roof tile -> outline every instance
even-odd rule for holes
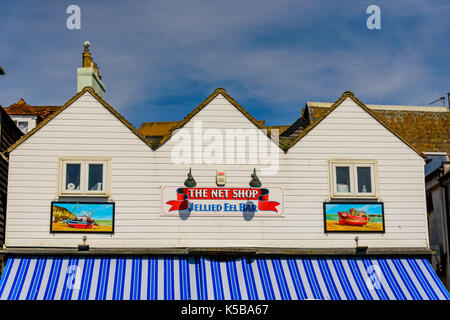
[[[413,111],[395,110],[374,110],[370,110],[389,127],[393,131],[403,138],[410,144],[422,152],[445,152],[450,156],[450,112]],[[328,108],[308,106],[311,125],[324,116]]]
[[[62,107],[60,106],[31,106],[25,102],[25,101],[22,97],[18,102],[7,107],[3,109],[10,115],[33,115],[38,117],[40,122]]]
[[[139,129],[139,132],[145,136],[159,137],[163,137],[166,134],[174,127],[178,124],[178,121],[170,121],[166,122],[143,122]]]

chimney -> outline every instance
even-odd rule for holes
[[[87,40],[84,44],[84,49],[82,57],[82,67],[77,69],[77,92],[80,92],[84,87],[88,86],[92,87],[97,94],[104,99],[105,87],[101,80],[101,78],[97,64],[92,59],[89,49],[90,44]]]

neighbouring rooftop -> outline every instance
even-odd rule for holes
[[[444,107],[416,106],[394,105],[379,105],[367,104],[367,106],[379,120],[383,122],[388,128],[400,136],[407,142],[420,151],[424,153],[437,152],[445,153],[450,156],[450,112],[448,108]],[[277,129],[279,133],[281,142],[288,144],[304,130],[325,116],[328,109],[334,103],[324,102],[307,102],[301,116],[292,125],[265,126],[265,120],[256,120],[257,123],[270,134],[273,129]],[[10,115],[35,115],[39,122],[42,121],[60,108],[62,106],[31,106],[21,98],[18,102],[4,109]],[[152,143],[157,143],[168,133],[177,126],[180,121],[161,121],[159,122],[146,122],[142,123],[138,131]]]
[[[11,106],[4,108],[6,112],[10,115],[20,115],[37,116],[40,122],[46,118],[54,112],[58,110],[62,106],[31,106],[27,103],[26,103],[24,99],[20,99],[17,103],[11,105]]]
[[[401,136],[404,140],[423,153],[432,152],[444,152],[450,155],[450,110],[445,107],[417,106],[391,105],[381,105],[365,104],[380,121],[381,121],[392,131]],[[291,139],[299,133],[322,118],[333,103],[323,102],[307,102],[301,117],[294,122],[282,135],[286,139]]]
[[[158,142],[170,131],[180,122],[178,121],[163,121],[161,122],[143,122],[139,128],[139,132],[145,136],[149,141],[156,143]],[[289,125],[265,126],[265,120],[257,120],[257,122],[263,126],[267,131],[269,135],[273,129],[278,130],[280,134],[289,127]]]

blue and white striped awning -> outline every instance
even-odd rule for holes
[[[25,299],[30,300],[64,300],[69,299],[84,300],[187,299],[253,299],[353,299],[365,300],[410,299],[450,299],[449,294],[425,259],[340,258],[307,258],[261,257],[253,258],[245,257],[220,259],[211,257],[185,256],[137,257],[13,257],[8,259],[0,283],[0,299],[5,300]]]

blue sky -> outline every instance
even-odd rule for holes
[[[99,220],[112,220],[112,204],[77,204],[59,203],[54,204],[67,209],[78,217],[85,215],[88,215],[91,211],[91,218]]]
[[[364,103],[425,105],[450,91],[449,41],[450,31],[450,2],[446,0],[375,1],[247,0],[236,1],[194,0],[134,1],[46,1],[0,0],[0,64],[7,74],[0,77],[0,104],[6,107],[23,97],[30,105],[61,105],[76,93],[76,68],[80,66],[83,41],[90,40],[94,60],[98,63],[107,91],[104,99],[138,128],[143,121],[161,121],[180,120],[218,87],[223,87],[257,119],[265,119],[269,125],[290,124],[299,117],[306,101],[336,101],[345,90],[352,90]],[[75,3],[81,7],[81,30],[67,30],[66,25],[66,7]],[[370,30],[366,28],[367,8],[372,3],[381,7],[381,30]]]
[[[364,211],[368,214],[381,214],[382,212],[382,208],[381,204],[376,204],[372,205],[368,204],[363,205],[351,204],[326,204],[327,214],[338,214],[339,211],[347,211],[351,209],[352,208],[354,208],[359,211]]]

